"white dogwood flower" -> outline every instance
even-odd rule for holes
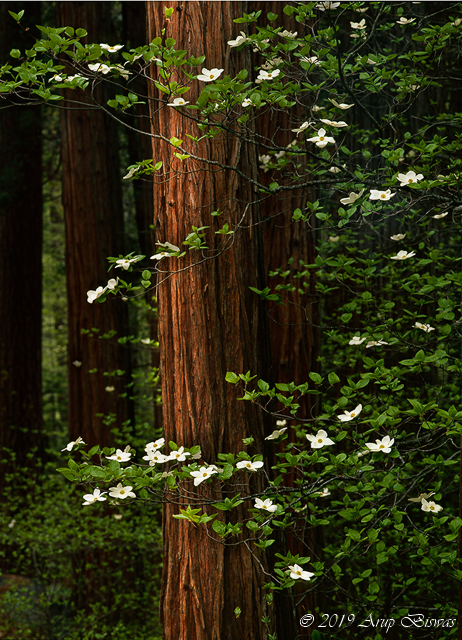
[[[327,433],[323,430],[319,430],[315,437],[314,435],[307,434],[306,437],[311,444],[311,448],[316,449],[322,448],[324,446],[329,445],[333,445],[335,444],[331,439],[327,437]]]
[[[110,460],[115,460],[119,462],[128,462],[130,459],[132,454],[130,452],[126,452],[119,449],[117,449],[115,454],[105,457]]]
[[[165,443],[165,438],[161,438],[153,442],[148,443],[145,448],[146,451],[156,451],[161,448]]]
[[[318,3],[314,7],[320,11],[330,10],[334,10],[338,8],[340,6],[340,2],[325,1]]]
[[[389,436],[385,436],[382,440],[377,439],[375,443],[366,443],[365,445],[370,451],[374,452],[391,453],[391,448],[395,440],[390,438]]]
[[[294,38],[297,36],[297,32],[293,32],[286,30],[284,30],[278,34],[279,36],[287,38]]]
[[[95,290],[91,290],[87,291],[87,302],[89,303],[93,303],[96,299],[100,297],[106,292],[107,288],[108,287],[104,287],[104,288],[100,286]]]
[[[113,392],[115,391],[115,387],[113,386],[106,386],[105,389],[106,392]]]
[[[448,214],[448,212],[446,212],[432,216],[434,220],[435,219],[441,219],[447,216]]]
[[[335,144],[335,139],[332,137],[326,136],[326,131],[322,128],[318,130],[318,135],[311,138],[308,138],[307,141],[315,142],[318,147],[322,148],[326,146],[326,145],[330,143]]]
[[[100,47],[104,50],[110,53],[113,53],[119,51],[125,45],[117,45],[111,46],[107,44],[100,44]]]
[[[426,500],[435,494],[435,492],[434,492],[427,493],[422,493],[416,498],[409,498],[408,501],[417,502],[422,502],[422,499],[426,499]]]
[[[235,40],[231,40],[226,43],[231,47],[231,48],[239,46],[247,41],[247,37],[245,33],[241,30],[240,35],[237,36]]]
[[[388,342],[381,340],[375,341],[377,340],[372,340],[374,341],[370,341],[366,344],[366,348],[370,348],[372,347],[384,345],[388,345]]]
[[[254,104],[250,98],[245,98],[242,103],[242,107],[247,108],[245,107],[254,106]]]
[[[206,69],[207,68],[202,68],[202,74],[197,75],[197,79],[202,81],[205,82],[212,82],[218,78],[224,70],[225,69],[220,69],[214,68],[210,70]]]
[[[212,466],[207,467],[203,466],[197,471],[193,471],[189,473],[194,479],[194,486],[197,486],[217,472],[217,469]]]
[[[353,411],[349,412],[345,410],[344,414],[339,415],[337,416],[340,421],[345,422],[353,420],[355,418],[361,413],[362,409],[362,404],[359,404]]]
[[[109,280],[106,286],[106,288],[113,291],[118,284],[118,279],[119,278],[115,279],[114,278]]]
[[[82,361],[76,360],[75,359],[72,363],[74,366],[78,368],[82,366]]]
[[[359,23],[355,22],[350,22],[350,25],[352,29],[358,30],[362,30],[366,28],[366,23],[364,17]]]
[[[170,460],[170,457],[163,454],[158,451],[149,449],[151,450],[147,450],[147,455],[141,459],[145,460],[149,462],[149,466],[153,466],[156,464],[161,464],[166,462]]]
[[[263,467],[263,461],[257,461],[253,462],[249,460],[242,460],[236,464],[236,468],[241,469],[245,469],[249,471],[256,471],[260,468]]]
[[[170,460],[174,460],[178,462],[184,461],[186,460],[186,456],[191,456],[190,452],[185,452],[183,447],[182,445],[179,449],[170,453],[169,458]]]
[[[179,97],[175,98],[174,97],[173,103],[167,103],[168,106],[178,107],[183,106],[190,103],[188,102],[190,101],[185,101],[183,98]]]
[[[329,98],[329,100],[334,106],[343,110],[346,110],[354,106],[354,104],[339,103],[334,99]]]
[[[60,451],[66,451],[66,450],[70,452],[73,449],[74,445],[78,445],[80,444],[84,445],[86,444],[80,436],[74,441],[72,441],[67,444],[65,448]]]
[[[139,258],[133,258],[129,259],[121,259],[117,260],[115,264],[115,268],[124,268],[122,269],[127,270],[129,269],[131,264],[137,262]]]
[[[316,574],[306,571],[304,571],[299,565],[295,564],[296,565],[289,566],[290,572],[290,577],[295,580],[300,579],[307,581],[308,581]]]
[[[396,256],[391,256],[390,259],[397,260],[403,260],[414,257],[416,255],[414,251],[409,252],[402,250],[401,249]]]
[[[390,189],[385,190],[387,191],[375,190],[371,190],[370,193],[369,199],[372,200],[382,200],[386,201],[389,200],[397,194],[394,193],[392,194]]]
[[[414,184],[423,179],[424,178],[423,174],[417,174],[413,171],[409,171],[405,174],[401,173],[398,174],[397,178],[400,182],[400,186],[405,186],[409,184]]]
[[[100,72],[105,75],[109,73],[111,69],[108,65],[100,63],[96,63],[94,64],[89,64],[88,66],[91,71],[96,72]]]
[[[331,495],[331,493],[327,487],[325,487],[321,492],[316,494],[317,493],[313,494],[312,493],[313,497],[318,497],[322,498]]]
[[[272,434],[265,438],[265,440],[274,440],[280,437],[287,429],[287,427],[283,427],[283,428],[276,430],[273,431]]]
[[[408,19],[402,16],[401,16],[399,20],[395,22],[397,23],[395,24],[405,25],[409,24],[415,21],[415,18],[412,18]]]
[[[305,57],[301,57],[300,60],[308,63],[312,65],[319,66],[321,65],[321,62],[317,56],[306,57],[305,55]]]
[[[340,128],[348,126],[346,122],[342,121],[335,121],[327,119],[320,119],[321,122],[327,125],[332,126],[338,128]]]
[[[275,69],[271,71],[266,71],[262,69],[261,69],[257,77],[257,80],[261,81],[266,80],[271,80],[278,76],[281,72],[280,69]]]
[[[390,236],[390,239],[395,241],[399,241],[402,240],[406,237],[406,233],[402,234],[398,234]]]
[[[261,499],[257,498],[255,500],[255,508],[261,509],[265,510],[269,512],[273,512],[277,511],[277,505],[274,505],[270,499],[265,499],[263,502]]]
[[[356,346],[358,346],[362,344],[366,339],[365,337],[361,338],[360,336],[355,336],[349,341],[349,345]]]
[[[415,322],[414,327],[422,330],[428,333],[436,329],[429,324],[428,324],[417,322]]]
[[[298,133],[297,134],[302,132],[309,127],[310,123],[308,122],[304,122],[299,128],[293,129],[292,128],[292,132]]]
[[[340,201],[343,205],[353,204],[363,195],[364,191],[364,189],[363,189],[359,192],[359,194],[354,193],[356,192],[350,192],[348,197],[342,198],[341,197]]]
[[[116,487],[109,488],[109,496],[114,498],[125,499],[128,497],[132,497],[135,498],[136,496],[134,492],[132,492],[132,486],[123,486],[120,482]]]
[[[83,497],[85,501],[81,504],[85,505],[89,505],[94,503],[97,501],[106,501],[104,500],[108,499],[103,496],[108,492],[101,492],[99,488],[95,488],[93,492],[93,494],[85,494]]]
[[[421,510],[427,512],[431,512],[436,513],[442,510],[444,509],[441,505],[437,505],[436,503],[432,501],[428,501],[424,498],[423,497],[422,502]]]

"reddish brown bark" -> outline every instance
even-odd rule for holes
[[[66,227],[66,267],[68,300],[69,414],[69,434],[71,439],[81,436],[89,444],[111,445],[112,440],[111,427],[119,427],[131,416],[131,408],[126,398],[121,398],[119,394],[125,393],[130,371],[129,352],[117,343],[117,338],[128,333],[128,314],[125,306],[111,297],[103,304],[87,302],[86,292],[99,286],[105,286],[109,277],[116,277],[119,270],[107,273],[107,257],[123,253],[123,224],[118,151],[117,131],[113,120],[99,109],[90,108],[92,103],[88,93],[67,91],[66,99],[86,102],[90,107],[70,108],[62,110],[63,203]],[[110,41],[110,3],[92,2],[61,2],[59,8],[61,25],[85,28],[89,33],[89,41],[106,42]],[[101,87],[96,87],[94,94],[96,99],[104,105],[107,99]],[[118,332],[115,339],[107,340],[97,337],[112,330]],[[105,424],[101,415],[114,414],[115,420],[112,425]],[[88,330],[99,328],[99,333],[94,336],[82,334],[82,330]],[[125,371],[125,375],[103,376],[104,372],[111,373],[117,370]],[[83,362],[80,367],[74,366],[73,361]],[[106,391],[106,387],[115,387],[113,392]]]
[[[41,385],[41,322],[42,268],[41,264],[42,220],[41,114],[38,108],[24,106],[7,108],[7,102],[3,100],[0,115],[0,257],[0,458],[0,489],[3,489],[6,471],[12,472],[17,469],[34,466],[34,461],[39,459],[41,451],[42,410]],[[14,2],[0,2],[0,59],[15,64],[9,53],[12,48],[26,49],[31,46],[31,38],[18,27],[9,15],[8,10],[19,12],[24,6]],[[28,20],[33,24],[40,22],[40,2],[29,2],[28,7]]]
[[[195,169],[195,173],[180,173],[184,167],[173,156],[171,145],[153,141],[154,160],[163,159],[166,181],[158,180],[154,187],[156,232],[158,239],[180,245],[193,226],[209,226],[206,238],[210,260],[202,261],[199,252],[189,252],[182,264],[170,259],[161,264],[161,271],[196,264],[191,268],[168,278],[161,274],[158,295],[165,438],[186,446],[200,444],[204,461],[213,462],[219,452],[237,452],[243,449],[242,438],[251,435],[256,439],[249,453],[263,452],[263,438],[270,428],[261,412],[249,402],[238,402],[236,389],[225,382],[226,371],[251,372],[266,379],[271,378],[268,325],[265,310],[248,286],[261,288],[265,281],[259,207],[251,205],[246,214],[245,227],[238,231],[226,250],[218,254],[215,250],[223,247],[223,237],[214,233],[227,221],[233,229],[247,205],[255,196],[253,189],[233,172],[217,171],[190,163],[184,168]],[[205,529],[172,518],[179,508],[167,504],[164,510],[164,563],[161,612],[166,640],[258,639],[267,637],[261,618],[268,613],[261,588],[263,576],[260,568],[244,546],[224,547],[206,533]],[[207,55],[203,66],[225,68],[224,74],[233,75],[249,63],[249,58],[233,58],[226,43],[234,34],[233,19],[241,15],[241,2],[171,2],[175,10],[169,24],[165,21],[162,2],[147,2],[149,39],[160,35],[163,27],[176,40],[178,49],[187,49],[191,55]],[[186,134],[198,135],[197,126],[169,108],[153,103],[153,131],[187,140]],[[238,161],[238,145],[234,137],[222,135],[202,143],[194,150],[209,159],[230,165]],[[242,145],[238,168],[250,177],[257,168],[256,148]],[[194,103],[202,86],[195,81],[187,99]],[[220,487],[218,483],[203,489],[205,495],[220,496]],[[260,475],[250,478],[254,489],[262,485]],[[209,214],[219,207],[224,213],[218,221]],[[239,618],[233,613],[237,606],[241,611]],[[155,89],[152,97],[160,98]]]

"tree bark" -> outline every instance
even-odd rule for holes
[[[122,199],[120,182],[117,129],[113,120],[99,109],[94,109],[87,89],[86,93],[64,92],[68,100],[80,100],[89,105],[64,109],[61,113],[63,180],[63,201],[66,229],[66,262],[68,309],[69,406],[69,436],[73,440],[81,436],[86,443],[110,446],[113,441],[112,429],[122,427],[123,422],[132,417],[132,406],[126,397],[121,397],[126,391],[125,385],[130,382],[130,358],[128,350],[117,343],[117,338],[128,333],[128,309],[120,300],[109,297],[104,304],[87,302],[86,290],[106,285],[108,278],[124,275],[114,271],[107,273],[107,256],[114,256],[124,252]],[[61,2],[59,6],[60,25],[86,28],[92,42],[108,42],[112,36],[110,28],[111,22],[110,3],[92,2]],[[95,99],[104,105],[108,97],[100,85],[93,90]],[[98,337],[110,331],[117,331],[115,338],[108,340]],[[91,332],[96,327],[99,333],[82,334],[82,330]],[[119,375],[103,375],[117,371],[124,371]]]
[[[3,102],[0,114],[0,148],[2,152],[0,159],[0,290],[1,294],[0,317],[0,491],[4,491],[5,473],[28,467],[34,467],[34,461],[40,460],[42,445],[41,348],[42,267],[41,263],[42,241],[42,221],[41,108],[27,106],[6,108],[7,102]],[[19,63],[8,56],[12,48],[23,50],[31,47],[31,37],[8,15],[8,10],[19,12],[24,5],[14,2],[0,2],[0,58],[14,65]],[[27,25],[40,23],[40,2],[29,2],[27,8]]]
[[[208,226],[206,260],[197,252],[189,252],[181,263],[168,259],[161,263],[158,288],[164,434],[166,439],[188,447],[199,443],[204,461],[214,462],[219,452],[237,452],[245,448],[241,440],[251,434],[255,439],[249,454],[263,451],[264,436],[271,432],[272,424],[257,407],[247,402],[239,402],[237,389],[225,382],[226,371],[251,372],[266,379],[271,379],[268,321],[264,307],[248,286],[263,288],[265,280],[260,208],[251,202],[258,199],[252,188],[232,172],[211,170],[206,166],[182,165],[173,155],[171,145],[153,141],[154,161],[163,159],[164,179],[155,179],[154,192],[156,238],[180,246],[193,227]],[[264,639],[267,632],[260,619],[268,614],[265,595],[262,591],[262,570],[244,546],[224,547],[212,532],[172,518],[178,507],[167,504],[164,509],[164,562],[161,611],[165,640],[191,640]],[[175,38],[177,49],[187,49],[191,56],[207,55],[203,66],[224,68],[224,74],[233,75],[251,61],[231,56],[227,42],[233,35],[233,19],[241,15],[241,2],[173,2],[174,13],[167,24],[161,2],[147,2],[150,41],[166,27],[168,36]],[[221,134],[217,138],[201,142],[196,150],[205,157],[226,164],[239,163],[239,168],[251,177],[255,175],[257,161],[256,148],[243,144],[238,161],[238,144],[235,138]],[[153,132],[186,140],[186,134],[199,135],[195,124],[169,107],[152,102]],[[227,221],[232,229],[241,218],[248,203],[244,227],[237,232],[225,251],[223,237],[214,233]],[[220,497],[219,482],[204,486],[204,495]],[[243,473],[242,482],[251,482],[254,490],[262,487],[261,474],[248,478]],[[193,104],[203,86],[196,81],[187,97]],[[166,269],[173,271],[186,266],[193,267],[167,277]],[[218,208],[225,212],[218,220],[210,214]],[[153,88],[152,100],[163,97]],[[238,617],[234,612],[237,607],[242,611]],[[264,567],[267,560],[259,556]]]

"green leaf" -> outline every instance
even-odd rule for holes
[[[328,375],[328,380],[331,385],[335,384],[341,381],[340,380],[340,379],[335,372],[330,372]]]
[[[321,375],[315,372],[310,372],[309,375],[310,379],[317,384],[321,384],[323,381],[323,377],[322,379]]]
[[[60,473],[65,476],[67,480],[73,481],[77,479],[77,478],[76,474],[75,474],[67,468],[58,468],[56,471]]]
[[[227,372],[225,378],[226,381],[233,384],[237,384],[240,380],[240,377],[234,373],[232,372]]]

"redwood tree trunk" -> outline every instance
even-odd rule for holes
[[[11,471],[33,465],[40,458],[42,422],[41,378],[42,228],[41,109],[36,107],[7,107],[6,101],[2,101],[0,116],[0,259],[0,489],[3,490],[6,470]],[[8,54],[13,47],[22,50],[31,46],[30,36],[19,28],[7,11],[19,12],[24,6],[15,2],[0,2],[0,60],[16,64]],[[40,23],[40,2],[28,2],[26,21],[29,25]]]
[[[239,402],[237,389],[225,382],[226,371],[250,372],[271,380],[268,322],[264,307],[248,286],[263,288],[265,279],[259,207],[250,204],[245,219],[245,227],[237,232],[226,250],[218,254],[215,250],[223,247],[223,237],[214,233],[227,221],[232,229],[256,194],[247,183],[229,171],[208,171],[191,163],[184,168],[195,169],[195,173],[183,173],[180,161],[174,158],[171,145],[153,141],[154,161],[163,159],[166,181],[156,179],[154,187],[154,207],[157,238],[180,246],[193,227],[208,226],[206,262],[198,252],[191,251],[180,264],[171,258],[161,263],[158,288],[164,434],[166,439],[188,447],[199,443],[204,461],[213,462],[219,452],[237,452],[245,448],[241,439],[252,435],[256,442],[249,449],[250,454],[263,451],[263,439],[272,429],[259,409],[249,402]],[[263,573],[244,546],[223,547],[212,530],[208,538],[204,529],[173,518],[179,507],[167,504],[164,509],[164,564],[161,609],[165,640],[201,640],[262,639],[267,636],[261,617],[275,612],[266,611],[266,600],[262,588]],[[163,3],[147,2],[149,39],[159,36],[165,26],[168,36],[175,38],[177,49],[187,49],[192,56],[207,55],[203,66],[225,68],[224,74],[234,74],[250,63],[250,59],[231,55],[227,42],[234,34],[233,19],[242,14],[240,2],[171,2],[175,10],[169,23],[165,21]],[[170,108],[153,103],[153,132],[188,140],[186,134],[199,135],[196,125]],[[199,144],[198,152],[207,158],[227,164],[237,162],[238,146],[234,137],[221,136]],[[254,147],[244,145],[240,150],[239,169],[252,177],[257,167],[257,153]],[[193,268],[167,278],[164,271],[193,264]],[[203,86],[195,81],[187,99],[193,103]],[[261,474],[250,478],[253,489],[261,487]],[[216,482],[212,485],[215,497],[220,497],[220,484]],[[225,212],[218,220],[210,214],[218,208]],[[205,495],[213,495],[208,484],[203,490]],[[163,99],[154,88],[151,97]],[[238,618],[234,612],[237,607],[242,611]],[[179,172],[173,179],[170,170]]]
[[[69,436],[73,440],[81,436],[86,443],[107,446],[112,443],[111,427],[121,427],[123,422],[131,417],[131,408],[127,398],[121,398],[119,394],[126,393],[125,384],[130,382],[130,366],[129,351],[117,343],[117,338],[128,333],[128,311],[125,305],[111,296],[104,304],[87,302],[86,290],[106,285],[108,278],[117,277],[117,270],[107,274],[107,257],[123,253],[123,218],[119,168],[117,131],[114,121],[99,109],[92,109],[88,89],[86,93],[66,91],[66,98],[87,102],[89,107],[65,109],[61,112],[63,179],[63,200],[66,228],[66,262],[68,309],[69,405]],[[59,8],[61,25],[85,28],[89,34],[89,41],[108,42],[111,37],[111,3],[93,2],[61,2]],[[96,87],[94,95],[103,105],[107,99],[101,87]],[[112,330],[118,333],[111,341],[98,337]],[[81,334],[93,328],[100,330],[97,334]],[[118,370],[126,373],[113,376],[104,375]],[[109,420],[103,420],[103,416],[109,416]]]

